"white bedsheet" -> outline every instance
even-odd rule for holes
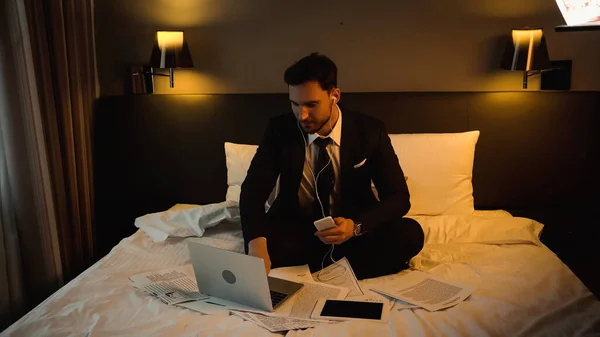
[[[520,223],[502,213],[478,213],[470,217],[417,217],[427,235],[424,250],[410,262],[412,267],[451,279],[475,285],[476,289],[470,298],[454,307],[443,311],[431,312],[421,309],[392,312],[388,324],[347,322],[301,331],[290,331],[289,336],[568,336],[588,335],[600,330],[600,304],[573,273],[550,251],[538,241],[516,240],[505,244],[481,243],[490,236],[473,234],[478,231],[487,232],[494,226],[507,226],[515,236],[542,229],[534,223],[523,232],[526,222]],[[15,336],[271,336],[269,332],[235,316],[221,315],[204,315],[184,309],[168,306],[132,287],[127,279],[131,274],[188,264],[190,259],[184,242],[191,239],[171,238],[161,243],[153,243],[143,232],[139,231],[120,243],[105,257],[58,291],[1,334]],[[214,246],[243,253],[243,242],[238,223],[223,223],[207,230],[204,237],[192,239]],[[361,281],[363,286],[393,283],[402,273]],[[466,225],[472,235],[462,236],[461,242],[453,242],[451,232]],[[440,232],[440,226],[450,229]]]

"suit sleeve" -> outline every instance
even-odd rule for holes
[[[371,208],[358,216],[357,220],[362,222],[365,231],[373,231],[380,224],[395,219],[401,218],[408,213],[410,206],[410,196],[404,175],[384,125],[379,126],[378,147],[372,159],[373,168],[372,179],[378,193],[380,201],[376,206]]]
[[[266,236],[266,227],[267,219],[264,206],[269,196],[275,185],[279,172],[279,135],[273,121],[271,121],[266,130],[253,159],[241,188],[240,203],[240,212],[243,234],[246,245],[253,239]]]

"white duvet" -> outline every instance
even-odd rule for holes
[[[388,324],[347,322],[301,331],[289,331],[288,336],[576,336],[599,334],[600,329],[600,304],[573,273],[549,250],[538,241],[542,225],[532,220],[508,217],[503,213],[476,213],[472,216],[452,216],[416,217],[426,233],[425,246],[421,253],[411,260],[410,267],[476,286],[470,299],[446,310],[431,313],[423,309],[392,311]],[[137,273],[191,263],[184,238],[168,238],[165,242],[155,243],[141,230],[121,242],[105,257],[58,291],[1,334],[15,336],[270,336],[269,332],[235,316],[223,315],[205,315],[176,307],[168,306],[131,286],[127,277]],[[206,230],[200,241],[206,244],[239,252],[243,252],[243,242],[238,222],[227,221]],[[363,281],[362,285],[392,284],[402,273]],[[394,263],[394,256],[383,257]]]

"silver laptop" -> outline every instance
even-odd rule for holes
[[[263,259],[220,249],[195,242],[189,241],[188,246],[199,290],[204,294],[228,300],[262,310],[271,312],[282,304],[295,293],[302,288],[303,284],[266,276]]]

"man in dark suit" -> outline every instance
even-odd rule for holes
[[[314,53],[305,57],[286,70],[284,78],[289,88],[289,98],[293,112],[271,119],[242,186],[240,205],[242,225],[247,254],[263,258],[267,272],[273,267],[308,264],[313,272],[345,256],[359,279],[395,273],[406,268],[408,261],[422,249],[424,236],[420,225],[412,219],[404,218],[410,207],[409,194],[405,178],[383,123],[369,116],[340,110],[337,104],[342,96],[337,84],[337,69],[334,63],[325,56]],[[334,228],[317,232],[313,221],[332,215],[336,224]],[[279,178],[278,196],[266,214],[264,204]],[[378,199],[371,188],[372,180],[377,191]]]

